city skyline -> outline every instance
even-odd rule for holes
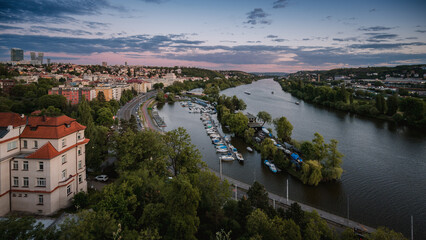
[[[380,0],[349,2],[334,1],[303,1],[281,0],[262,1],[248,0],[203,2],[190,0],[129,0],[118,3],[106,0],[72,1],[17,1],[2,0],[2,9],[0,9],[0,61],[9,61],[11,48],[22,48],[27,59],[29,52],[43,52],[55,62],[69,62],[79,64],[100,64],[105,61],[109,64],[118,64],[162,66],[193,66],[214,69],[232,69],[253,72],[294,72],[300,70],[308,70],[366,66],[390,66],[406,64],[426,64],[426,2],[414,0],[408,1],[384,1]]]

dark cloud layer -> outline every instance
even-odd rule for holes
[[[71,16],[80,15],[88,15],[99,14],[101,10],[112,7],[107,0],[46,0],[42,1],[38,0],[1,0],[0,15],[0,22],[10,23],[33,22],[41,23],[42,22],[57,23],[75,21],[75,19]]]
[[[357,29],[360,31],[384,31],[389,30],[394,28],[382,26],[374,26],[372,27],[361,27]]]
[[[267,17],[268,16],[270,15],[265,12],[264,12],[262,8],[255,8],[255,9],[248,13],[247,14],[247,22],[244,23],[253,25],[260,24],[271,24],[271,20],[268,20]]]
[[[273,2],[273,8],[285,8],[287,5],[287,0],[275,0],[277,1]]]

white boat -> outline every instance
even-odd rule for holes
[[[216,149],[216,152],[221,153],[226,153],[229,151],[227,149],[223,149],[219,148],[220,149]]]
[[[244,161],[244,159],[241,153],[236,153],[237,160],[240,161]]]
[[[247,91],[244,91],[245,94],[250,95],[251,95],[251,92]]]
[[[301,103],[299,102],[295,102],[296,105],[299,105]]]
[[[213,138],[220,138],[220,135],[216,134],[211,134],[210,137]]]
[[[253,152],[253,149],[249,147],[245,148],[250,152]]]
[[[234,161],[235,160],[234,157],[230,156],[221,156],[219,159],[222,161]]]

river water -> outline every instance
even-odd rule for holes
[[[232,138],[232,144],[244,155],[245,161],[243,165],[236,161],[223,164],[223,173],[248,184],[256,180],[264,185],[268,191],[286,197],[286,179],[289,178],[289,198],[343,217],[347,216],[349,205],[349,218],[372,227],[385,226],[410,236],[410,215],[414,216],[414,239],[426,239],[426,133],[407,127],[397,127],[392,124],[378,120],[360,117],[345,113],[315,106],[302,101],[281,90],[280,85],[269,78],[249,84],[225,90],[220,93],[230,96],[235,95],[247,104],[246,111],[255,115],[260,111],[268,111],[273,118],[284,116],[294,125],[292,137],[298,140],[311,140],[315,132],[320,133],[328,143],[331,138],[339,141],[338,148],[344,155],[342,166],[344,170],[341,181],[333,183],[322,183],[316,187],[307,186],[285,173],[274,174],[261,164],[260,153],[247,153],[245,143],[239,139]],[[166,104],[158,110],[168,126],[164,130],[170,130],[179,127],[185,127],[191,136],[192,141],[202,153],[203,159],[211,169],[219,170],[218,156],[200,120],[200,114],[191,114],[179,104]],[[244,94],[244,91],[250,91],[251,95]],[[295,101],[300,101],[300,105],[296,105]]]

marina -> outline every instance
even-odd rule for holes
[[[426,206],[424,202],[426,190],[422,185],[426,166],[422,160],[426,154],[426,145],[425,134],[405,127],[397,128],[388,123],[372,120],[318,107],[302,102],[298,106],[294,103],[300,100],[287,93],[277,90],[280,86],[272,80],[261,80],[251,84],[225,90],[220,93],[230,96],[235,95],[247,104],[246,111],[254,114],[265,110],[275,118],[285,115],[294,127],[292,137],[298,141],[311,140],[315,132],[322,134],[327,142],[331,139],[335,139],[339,142],[338,149],[345,155],[342,166],[344,170],[341,181],[320,184],[316,187],[305,186],[301,181],[290,176],[286,172],[274,173],[261,161],[260,153],[252,149],[239,138],[231,137],[229,142],[244,156],[244,165],[234,161],[223,163],[223,174],[249,184],[256,180],[264,185],[268,191],[281,196],[285,196],[285,180],[289,178],[289,195],[292,200],[341,216],[347,216],[348,201],[350,209],[350,219],[373,227],[386,226],[409,235],[410,215],[414,216],[414,231],[417,236],[426,236],[421,226],[426,225]],[[200,121],[200,114],[188,114],[188,107],[183,108],[178,104],[166,104],[158,111],[167,124],[166,131],[181,127],[186,128],[193,142],[201,152],[204,161],[211,168],[219,171],[219,157],[204,126]],[[228,133],[218,125],[217,129],[223,137]],[[211,118],[217,122],[216,115],[212,113]],[[264,124],[268,128],[274,128],[273,124]],[[252,95],[247,95],[243,91],[250,91]]]

